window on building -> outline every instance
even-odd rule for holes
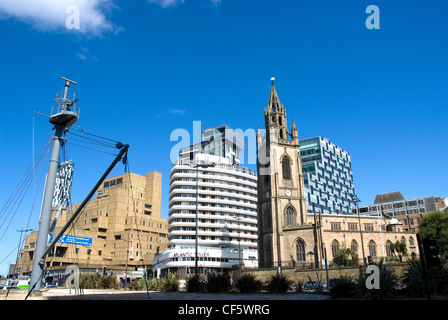
[[[305,242],[301,239],[299,239],[296,244],[296,255],[297,261],[301,261],[305,262],[306,260],[305,246]]]
[[[293,207],[292,206],[288,206],[285,210],[285,225],[294,225],[295,219],[295,211]]]
[[[392,257],[393,255],[392,246],[392,242],[388,240],[386,243],[386,254],[388,257]]]
[[[331,225],[331,230],[334,231],[340,231],[341,229],[341,223],[337,222],[332,222]]]
[[[283,179],[291,179],[291,165],[290,160],[288,156],[284,156],[282,160],[282,167]]]
[[[352,240],[350,248],[352,248],[350,249],[356,253],[358,252],[358,244],[356,240]]]
[[[340,246],[338,241],[337,240],[333,240],[331,248],[332,250],[333,257],[335,257],[338,251],[340,250]]]
[[[369,251],[369,255],[372,257],[376,257],[376,245],[375,241],[371,240],[368,245]]]
[[[358,231],[358,224],[356,223],[348,223],[348,230],[351,231]]]

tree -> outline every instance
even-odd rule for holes
[[[447,256],[448,250],[448,212],[434,211],[423,216],[420,222],[419,231],[421,238],[425,238],[434,239],[437,241],[437,246],[442,257],[443,258]]]
[[[391,244],[391,248],[398,256],[401,263],[402,261],[403,257],[407,252],[406,242],[397,241],[393,244]]]
[[[340,249],[335,255],[333,260],[336,264],[346,266],[353,264],[355,263],[353,263],[357,258],[357,254],[352,249],[348,248],[343,248],[345,249]],[[351,255],[351,263],[349,258]]]

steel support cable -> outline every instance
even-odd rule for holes
[[[101,137],[101,136],[86,132],[85,130],[82,130],[75,127],[73,127],[73,129],[79,132],[81,132],[88,135],[99,138],[105,140],[110,141],[116,143],[114,144],[120,143],[119,141],[103,137]]]
[[[34,210],[34,208],[37,198],[39,191],[37,187],[35,194],[33,202],[28,219],[27,224],[25,229],[28,229],[31,219],[32,214]],[[41,171],[41,172],[38,185],[41,185],[44,172],[44,166],[42,166]],[[37,226],[33,229],[35,230],[39,227]],[[46,157],[47,156],[43,157],[46,158]],[[47,152],[48,154],[48,151]]]
[[[70,140],[71,142],[71,140],[78,141],[82,143],[86,143],[98,146],[100,146],[114,148],[116,147],[110,145],[106,145],[99,143],[91,141],[87,141],[80,139],[76,139],[78,138],[71,137]]]
[[[27,178],[30,173],[29,172],[30,170],[33,171],[35,166],[35,159],[37,158],[33,158],[33,161],[25,172],[15,189],[0,212],[0,220],[5,211],[11,204],[12,199],[14,199],[15,195],[16,194],[23,183],[23,180]],[[40,150],[39,150],[38,154],[40,154],[39,159],[42,155],[41,151],[42,153],[45,149],[43,148],[46,147],[48,153],[49,143],[49,141],[48,141],[51,134],[51,131],[50,134],[47,138],[47,142],[42,145]]]
[[[141,242],[141,235],[138,231],[142,231],[138,229],[137,218],[135,207],[134,193],[131,187],[131,195],[132,199],[134,216],[134,224],[135,222],[137,232],[140,249],[142,258],[143,264],[145,267],[145,275],[146,275],[146,265],[144,256],[143,252],[143,248]],[[145,276],[145,281],[147,296],[148,300],[150,299],[149,292],[149,288],[148,284],[147,277]],[[129,176],[130,184],[132,187],[131,172],[131,171],[129,167],[129,160],[127,160],[127,168],[129,172]]]
[[[113,148],[117,147],[116,146],[116,142],[115,144],[98,140],[88,137],[83,136],[79,134],[73,132],[69,132],[69,134],[85,140],[87,140],[84,142],[86,142],[103,146]],[[77,138],[73,138],[71,139],[75,139]],[[79,140],[81,139],[76,139]],[[83,141],[82,139],[81,141]]]
[[[24,188],[20,187],[20,192],[18,192],[17,196],[14,201],[13,206],[9,209],[8,214],[4,217],[3,221],[0,226],[0,230],[1,229],[14,209],[15,207],[15,210],[8,223],[0,239],[1,242],[3,238],[10,225],[18,210],[28,190],[31,185],[31,181],[33,180],[36,173],[36,167],[34,167],[31,173],[26,178],[24,182],[22,183],[23,187]],[[42,163],[42,160],[46,157],[40,157],[39,162],[40,163]],[[47,153],[48,153],[50,144],[49,144],[47,149]],[[7,212],[3,212],[2,216],[5,216],[3,215]],[[16,206],[17,202],[19,204]]]
[[[109,153],[111,152],[102,151],[97,149],[91,148],[77,144],[70,142],[68,142],[72,145],[87,149],[102,153],[110,155],[117,156],[117,154]]]
[[[28,189],[30,185],[28,182],[32,179],[34,178],[36,172],[38,167],[37,167],[33,165],[31,172],[26,173],[16,188],[5,206],[2,210],[2,214],[1,214],[0,218],[2,218],[10,206],[9,212],[6,218],[4,219],[6,220],[9,215],[14,208],[15,205],[20,197],[20,196],[24,191],[23,187],[24,188]],[[49,146],[48,144],[47,148],[46,153],[41,155],[38,160],[38,166],[46,156],[48,154]],[[3,222],[1,226],[0,224],[0,229],[3,224]]]

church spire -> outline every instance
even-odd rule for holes
[[[280,102],[278,95],[275,88],[274,83],[275,78],[273,76],[271,79],[271,90],[269,98],[268,106],[268,110],[271,111],[280,111],[280,108],[283,107]]]

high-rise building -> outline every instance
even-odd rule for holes
[[[203,131],[204,141],[200,144],[185,148],[180,153],[180,160],[174,163],[170,175],[169,216],[169,236],[168,249],[154,259],[154,268],[159,276],[171,272],[183,277],[197,272],[203,274],[214,272],[222,273],[240,267],[249,268],[258,266],[257,241],[257,180],[256,173],[249,169],[239,166],[239,148],[234,142],[241,137],[235,136],[229,139],[229,135],[216,138],[212,131],[226,128],[222,126]],[[197,263],[195,259],[196,251],[198,256]]]
[[[66,267],[75,264],[84,272],[98,272],[104,267],[121,278],[125,272],[128,279],[135,277],[134,272],[138,269],[151,268],[152,261],[155,255],[164,250],[167,245],[168,224],[166,219],[161,217],[161,200],[162,174],[154,171],[148,173],[144,176],[133,173],[127,173],[106,179],[96,192],[96,199],[89,200],[78,217],[68,229],[50,254],[46,261],[46,282],[52,283],[57,282],[64,277]],[[21,251],[17,261],[18,273],[26,275],[31,273],[37,232],[33,232],[26,239],[24,247]],[[81,204],[73,204],[70,211],[64,209],[57,219],[53,234],[57,234]],[[58,207],[54,207],[52,216],[54,220]]]
[[[240,152],[243,151],[244,139],[242,136],[226,125],[218,126],[203,130],[201,140],[201,142],[182,149],[179,153],[179,160],[194,160],[197,153],[198,154],[207,155],[209,161],[214,162],[224,161],[233,165],[240,165]]]
[[[307,209],[308,213],[319,212],[326,214],[350,214],[355,205],[352,199],[354,192],[353,176],[351,166],[351,158],[349,153],[329,141],[328,139],[319,137],[300,140],[300,151],[302,163],[302,169],[304,178],[305,192],[307,199]]]

